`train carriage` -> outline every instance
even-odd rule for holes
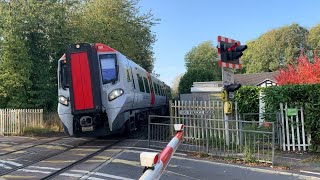
[[[58,111],[59,116],[64,126],[65,132],[72,136],[102,136],[114,133],[130,132],[136,129],[141,121],[145,120],[149,114],[157,114],[164,115],[168,109],[168,99],[170,92],[170,88],[165,83],[161,81],[119,52],[106,45],[98,43],[96,44],[80,43],[71,45],[63,56],[58,60],[58,94],[59,98]]]

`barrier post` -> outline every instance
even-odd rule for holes
[[[159,153],[144,152],[140,154],[140,158],[141,166],[145,167],[143,175],[138,179],[140,180],[153,180],[160,179],[161,176],[163,172],[169,163],[170,160],[174,153],[177,149],[182,140],[183,134],[183,129],[184,125],[182,124],[174,124],[174,128],[177,133],[164,149],[162,151],[159,155]]]

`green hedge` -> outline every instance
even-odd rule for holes
[[[258,113],[259,111],[259,93],[261,88],[260,87],[252,86],[243,86],[245,87],[241,87],[237,92],[236,90],[234,101],[238,102],[238,105],[239,113]]]
[[[296,85],[276,86],[272,86],[267,88],[253,87],[242,87],[235,93],[235,97],[234,101],[238,101],[238,108],[240,114],[247,113],[259,113],[259,93],[261,89],[265,95],[264,99],[265,103],[266,113],[274,113],[279,111],[280,107],[279,103],[288,103],[289,107],[304,107],[304,115],[306,128],[306,132],[311,134],[312,139],[312,143],[314,150],[320,150],[320,84],[316,84],[312,85]],[[272,119],[268,118],[269,122]],[[256,116],[252,118],[258,118]],[[248,120],[247,117],[246,115],[246,120]]]
[[[306,128],[306,132],[311,134],[313,147],[315,151],[320,148],[320,84],[316,84],[312,85],[297,85],[275,86],[269,87],[263,89],[265,96],[264,100],[266,104],[266,112],[274,112],[279,110],[279,102],[288,103],[288,107],[294,107],[296,106],[304,108],[304,115]]]

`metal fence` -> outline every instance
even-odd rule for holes
[[[169,142],[173,135],[173,123],[180,123],[185,125],[184,132],[184,138],[179,148],[179,150],[183,151],[205,153],[211,156],[218,156],[238,158],[247,161],[256,161],[274,164],[274,157],[275,131],[274,122],[269,122],[262,125],[258,122],[235,120],[228,120],[228,123],[221,119],[216,119],[188,117],[181,117],[161,116],[149,115],[148,132],[148,143],[150,147],[155,147],[162,148]],[[173,118],[176,122],[172,123]]]
[[[39,127],[43,126],[43,110],[41,109],[0,109],[0,135],[18,135],[22,133],[23,133],[24,129],[30,127]]]

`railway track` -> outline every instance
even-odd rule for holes
[[[0,136],[0,150],[2,149],[9,148],[15,146],[24,144],[33,142],[39,140],[40,138],[39,139],[35,138],[24,138],[18,140],[18,142],[15,138],[11,137],[4,137]]]
[[[91,139],[86,139],[88,140],[83,139],[69,138],[62,138],[51,142],[43,143],[42,144],[27,148],[23,150],[18,150],[5,155],[0,156],[0,177],[18,170],[28,166],[44,160],[62,153],[67,151],[73,148],[76,148],[87,143],[91,142]]]
[[[9,179],[19,177],[23,178],[29,177],[30,173],[35,175],[35,172],[43,172],[29,179],[49,179],[54,178],[61,174],[86,161],[103,152],[112,146],[122,141],[125,138],[117,138],[119,139],[107,140],[100,140],[86,141],[76,146],[74,146],[65,150],[50,154],[50,155],[27,162],[22,163],[17,161],[13,163],[17,163],[15,167],[11,169],[7,169],[4,171],[0,172],[0,178]],[[47,162],[56,162],[60,161],[64,163],[59,164],[55,164],[55,167],[47,167],[48,165],[43,164],[51,164]],[[84,156],[80,158],[74,155],[81,152]],[[0,169],[1,167],[1,162],[4,162],[11,158],[7,158],[7,160],[1,160],[0,156]],[[65,162],[64,159],[68,159],[73,159]],[[35,171],[34,168],[39,168]],[[46,171],[42,170],[46,169]],[[49,173],[48,168],[50,171]]]
[[[120,139],[112,143],[105,146],[99,150],[96,151],[89,155],[84,157],[73,163],[47,176],[41,179],[46,180],[51,179],[56,177],[66,172],[76,166],[98,155],[108,149],[114,145],[115,145],[123,140],[124,139]]]
[[[30,148],[40,145],[47,144],[45,143],[50,143],[67,137],[61,137],[59,138],[51,138],[49,139],[45,138],[41,139],[37,139],[33,141],[21,143],[10,146],[3,148],[0,149],[0,160],[2,156],[10,154],[14,154],[15,152],[24,150]]]

